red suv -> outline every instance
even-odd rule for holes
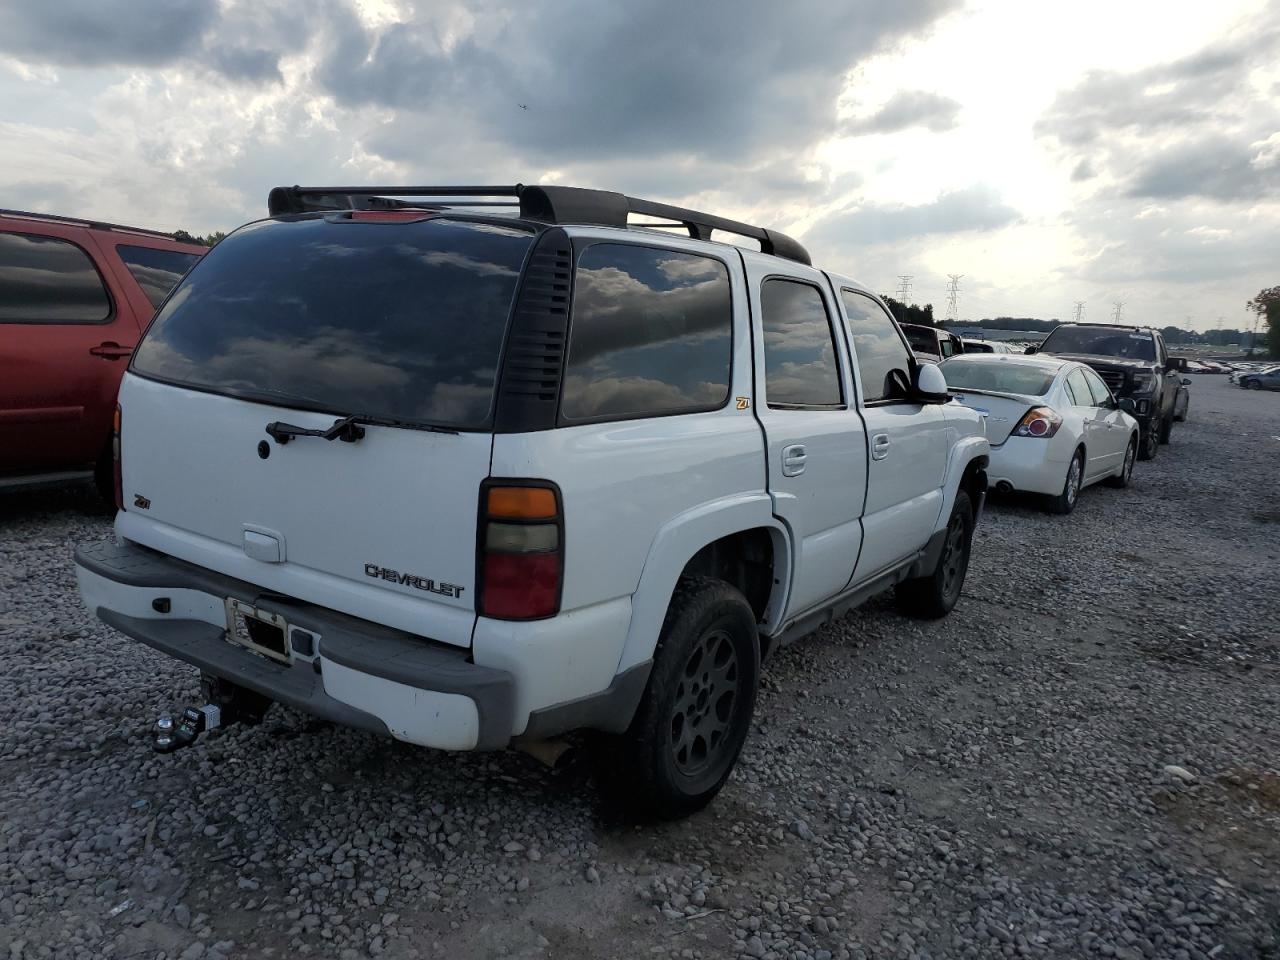
[[[110,441],[117,389],[133,349],[160,302],[207,248],[175,241],[170,235],[147,230],[34,213],[0,210],[0,489],[93,477],[110,500],[112,480]]]

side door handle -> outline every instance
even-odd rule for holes
[[[132,347],[128,347],[122,346],[114,342],[108,341],[94,347],[89,348],[88,352],[92,355],[107,359],[120,359],[129,356],[132,352]]]
[[[891,442],[888,434],[877,434],[872,439],[872,458],[875,460],[884,460],[888,455]]]
[[[801,444],[795,444],[782,448],[782,472],[784,477],[793,477],[801,475],[804,471],[806,459],[806,447]]]

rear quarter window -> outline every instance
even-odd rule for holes
[[[709,257],[640,245],[600,242],[586,247],[578,257],[569,330],[569,346],[560,409],[562,422],[587,422],[706,411],[721,408],[728,400],[732,344],[732,306],[728,270],[722,261]]]

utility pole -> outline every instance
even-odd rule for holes
[[[1118,324],[1121,322],[1122,314],[1122,309],[1124,305],[1124,301],[1117,300],[1113,302],[1113,313],[1112,318],[1114,324]]]
[[[898,300],[902,303],[904,308],[908,305],[908,297],[913,275],[899,275]]]
[[[1085,311],[1085,301],[1075,301],[1074,322],[1076,323],[1080,323],[1084,321]]]
[[[958,321],[958,302],[959,282],[964,275],[948,275],[950,280],[948,288],[948,296],[946,320],[951,321]]]

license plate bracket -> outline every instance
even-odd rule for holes
[[[289,639],[289,626],[283,616],[257,607],[234,598],[228,598],[226,602],[228,639],[266,657],[288,665],[292,661]]]

